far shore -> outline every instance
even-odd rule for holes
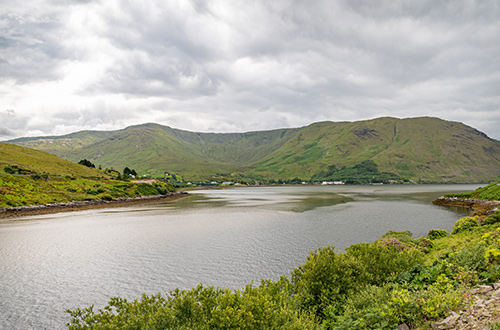
[[[0,209],[0,219],[25,216],[35,215],[50,214],[63,212],[78,211],[92,209],[96,209],[118,207],[138,205],[148,204],[169,201],[173,201],[187,196],[189,194],[184,191],[169,193],[165,195],[145,196],[129,198],[122,198],[114,199],[109,201],[105,200],[74,201],[65,203],[58,203],[39,205],[32,205]]]

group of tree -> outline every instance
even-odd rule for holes
[[[91,168],[95,168],[95,165],[93,163],[86,159],[83,159],[79,161],[78,164]]]
[[[125,167],[122,173],[119,172],[111,168],[112,169],[105,169],[106,173],[115,175],[118,179],[126,180],[137,177],[137,172],[133,169],[128,168],[130,167]],[[95,164],[94,164],[90,161],[86,159],[83,159],[78,162],[78,164],[89,167],[90,168],[96,168]]]
[[[390,180],[401,181],[405,181],[404,179],[392,173],[386,172],[381,172],[378,170],[378,166],[373,160],[366,160],[350,167],[343,166],[339,168],[335,165],[331,165],[322,171],[312,177],[312,181],[342,181],[347,184],[356,184],[379,183],[387,182]]]

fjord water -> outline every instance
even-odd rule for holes
[[[142,293],[152,294],[169,291],[177,287],[187,289],[200,284],[239,288],[253,280],[258,283],[261,278],[277,279],[304,262],[309,251],[333,243],[339,251],[355,243],[375,240],[389,230],[411,230],[415,237],[425,236],[430,228],[442,228],[449,231],[457,219],[467,214],[467,210],[453,209],[432,205],[432,200],[446,193],[474,190],[481,185],[408,185],[404,186],[304,186],[239,188],[191,191],[191,196],[174,202],[159,204],[24,217],[0,221],[0,329],[64,329],[69,319],[64,310],[90,306],[103,307],[110,297],[117,296],[129,299],[139,298]]]

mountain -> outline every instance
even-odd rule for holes
[[[133,126],[117,131],[101,132],[85,131],[57,137],[43,137],[16,139],[8,142],[55,153],[64,158],[76,161],[86,158],[98,165],[120,169],[128,166],[143,174],[163,176],[165,172],[178,174],[188,180],[209,179],[218,176],[239,176],[271,180],[299,178],[303,180],[333,178],[342,173],[351,173],[360,164],[370,160],[369,172],[390,174],[397,178],[423,182],[472,182],[497,180],[500,174],[500,141],[493,140],[475,129],[461,123],[426,117],[402,119],[385,117],[371,120],[351,122],[319,122],[305,127],[241,133],[199,133],[180,130],[156,124],[148,124]]]

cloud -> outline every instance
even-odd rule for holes
[[[394,1],[381,3],[365,0],[341,1],[210,1],[118,1],[27,0],[23,5],[0,0],[0,95],[6,108],[16,109],[16,113],[31,118],[18,127],[5,126],[18,133],[41,131],[47,133],[102,127],[117,128],[143,122],[157,122],[179,128],[200,131],[243,131],[305,125],[318,120],[358,120],[384,116],[406,117],[433,116],[465,122],[500,140],[500,103],[498,93],[500,86],[500,6],[495,0],[444,2],[426,0],[417,2]]]

